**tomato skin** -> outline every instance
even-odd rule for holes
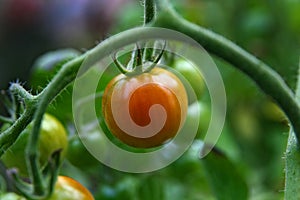
[[[77,181],[69,177],[65,176],[58,176],[57,182],[56,182],[54,190],[51,196],[44,200],[94,200],[94,198],[90,191]]]
[[[186,116],[188,101],[186,91],[182,83],[173,73],[161,68],[155,67],[150,72],[141,74],[131,77],[127,77],[122,74],[115,77],[107,86],[104,92],[102,103],[102,110],[105,121],[112,134],[126,144],[134,147],[145,148],[160,146],[168,140],[174,137],[183,124]],[[128,102],[130,118],[139,126],[145,126],[150,123],[149,110],[152,105],[158,104],[164,107],[167,117],[162,129],[155,135],[148,137],[143,137],[142,132],[138,133],[142,137],[137,137],[128,134],[119,128],[113,115],[112,106],[112,101],[114,106],[127,106],[123,103]],[[129,117],[123,112],[118,112],[119,117],[122,119],[128,119]],[[113,99],[113,93],[118,94],[118,99]],[[160,119],[160,116],[153,116],[156,118]]]
[[[204,102],[197,101],[189,105],[188,111],[186,122],[187,126],[187,131],[192,130],[191,128],[195,126],[195,122],[196,124],[198,121],[197,127],[198,125],[197,136],[195,137],[204,139],[203,138],[205,135],[208,129],[210,123],[211,117],[211,110],[210,105]],[[197,111],[198,109],[198,113]]]
[[[0,199],[3,200],[28,200],[24,197],[23,197],[11,192],[8,193],[0,194]]]
[[[185,77],[188,82],[190,83],[193,90],[198,100],[200,100],[205,90],[205,83],[202,76],[201,72],[189,62],[183,59],[179,59],[174,62],[173,68],[178,72]],[[193,102],[189,100],[189,104],[192,104]]]
[[[39,159],[41,166],[45,165],[47,161],[53,152],[57,150],[62,149],[61,156],[61,161],[65,156],[66,152],[68,143],[66,130],[62,124],[53,116],[48,114],[45,114],[42,122],[40,132],[38,145],[39,155]],[[18,169],[19,173],[23,176],[28,176],[27,165],[26,167],[25,151],[28,140],[31,133],[32,127],[31,123],[21,134],[17,140],[3,155],[1,159],[8,168],[14,167]]]
[[[95,157],[94,158],[86,148],[79,137],[77,136],[68,141],[69,142],[67,156],[66,156],[69,162],[76,167],[80,169],[85,170],[93,168],[97,166],[99,166],[100,163]],[[90,138],[84,138],[87,140],[92,140],[95,138]],[[97,141],[99,140],[94,140]]]

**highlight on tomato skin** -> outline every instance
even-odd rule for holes
[[[7,192],[9,193],[0,193],[0,199],[3,200],[28,200],[24,197],[18,195],[18,194],[11,192]]]
[[[65,176],[58,176],[53,193],[50,197],[45,200],[94,200],[94,198],[90,191],[77,181],[69,177]]]
[[[187,112],[188,102],[187,94],[185,88],[179,78],[170,71],[157,67],[155,67],[149,72],[130,77],[120,74],[110,81],[105,90],[102,101],[102,110],[105,121],[111,133],[125,144],[139,148],[149,148],[161,146],[175,136],[182,126],[185,120]],[[137,126],[143,127],[150,126],[159,126],[159,125],[163,119],[163,125],[159,128],[157,133],[148,137],[145,132],[139,130],[144,130],[142,129],[136,128],[136,133],[132,134],[126,131],[123,127],[119,127],[116,119],[124,120],[123,122],[129,124],[131,119]],[[154,105],[159,105],[163,107],[166,117],[164,119],[159,112],[150,112]],[[117,112],[113,112],[114,107],[118,108]]]

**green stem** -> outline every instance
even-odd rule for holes
[[[285,199],[293,200],[297,200],[300,199],[300,186],[299,182],[300,178],[300,153],[299,148],[295,134],[291,128],[288,140],[286,152],[285,157],[286,161],[285,172]],[[295,98],[299,103],[300,99],[300,62],[299,60],[299,65],[298,80],[296,90],[296,98]]]
[[[77,72],[83,61],[86,56],[83,55],[65,64],[62,69],[44,89],[38,96],[39,102],[35,114],[34,119],[35,119],[33,128],[32,133],[30,136],[26,151],[29,161],[28,166],[32,176],[32,180],[34,187],[34,193],[39,194],[43,194],[44,190],[43,179],[41,172],[39,170],[39,165],[37,151],[38,153],[38,145],[39,133],[41,122],[48,106],[55,97],[76,78]]]
[[[288,141],[285,157],[286,161],[285,166],[285,199],[290,200],[299,200],[300,198],[300,186],[299,182],[300,178],[300,154],[298,144],[296,139],[295,134],[291,129],[289,136]]]
[[[300,110],[299,105],[294,98],[294,94],[281,77],[270,67],[243,49],[227,39],[215,33],[191,23],[180,16],[169,6],[163,7],[166,3],[162,1],[161,11],[158,15],[156,20],[152,25],[176,30],[189,36],[195,40],[205,48],[209,52],[225,60],[246,74],[268,95],[274,98],[274,99],[284,111],[288,117],[295,131],[297,140],[300,141]]]
[[[9,89],[13,94],[19,95],[22,99],[23,100],[26,102],[24,103],[29,102],[33,101],[34,97],[33,95],[32,95],[19,84],[17,83],[12,83]]]
[[[144,0],[144,23],[145,25],[152,21],[155,17],[156,9],[155,4],[155,0]]]
[[[151,22],[155,19],[156,15],[156,5],[155,0],[144,0],[144,26]],[[142,55],[145,60],[150,60],[151,58],[152,52],[153,54],[153,49],[151,48],[145,48],[142,53],[144,55]],[[145,43],[144,45],[146,45]]]
[[[0,134],[0,158],[10,146],[14,144],[15,140],[16,141],[20,134],[32,120],[36,108],[37,107],[33,105],[29,107],[28,107],[20,117],[6,130]]]
[[[14,121],[10,118],[2,116],[0,116],[0,122],[12,124],[13,122]]]

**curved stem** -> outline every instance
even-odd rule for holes
[[[37,144],[38,146],[39,132],[41,123],[43,116],[46,111],[47,107],[56,96],[75,79],[77,72],[83,61],[85,56],[81,56],[65,64],[62,69],[44,89],[38,96],[39,102],[34,117],[35,120],[32,132],[30,136],[26,151],[27,155],[29,159],[28,167],[30,171],[32,176],[32,180],[34,187],[34,193],[43,194],[44,188],[42,175],[39,171],[39,165],[37,151],[38,153]]]
[[[127,70],[127,68],[123,66],[123,64],[119,62],[119,61],[116,56],[116,54],[115,52],[112,56],[113,61],[115,65],[116,65],[118,69],[121,73],[125,74],[129,72],[129,70]]]
[[[219,35],[204,28],[198,26],[184,19],[175,12],[170,6],[162,7],[167,4],[163,1],[162,2],[161,12],[158,13],[157,19],[152,25],[171,29],[179,31],[191,37],[204,47],[209,52],[225,60],[246,74],[268,95],[274,98],[274,99],[285,112],[294,128],[297,140],[300,141],[300,110],[299,105],[294,98],[294,94],[281,77],[270,67],[243,49],[227,39]]]
[[[15,140],[16,141],[20,134],[32,120],[36,107],[35,105],[31,105],[33,106],[29,106],[20,117],[16,120],[12,126],[11,126],[6,130],[0,134],[0,158],[4,153],[10,146],[14,144]]]
[[[155,60],[153,60],[151,65],[150,66],[146,68],[144,72],[148,72],[154,68],[161,59],[165,50],[166,46],[166,41],[164,41],[164,44],[161,50],[161,51],[158,56],[153,58]]]
[[[12,93],[20,96],[25,102],[29,102],[33,100],[34,98],[34,96],[32,95],[19,84],[17,83],[12,83],[9,89]]]

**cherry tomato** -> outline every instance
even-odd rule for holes
[[[198,100],[202,97],[203,94],[205,89],[205,85],[201,72],[189,62],[183,59],[179,59],[174,62],[174,69],[177,71],[186,78],[187,81],[191,84],[192,88],[194,91]],[[189,104],[193,103],[189,98]]]
[[[67,156],[66,156],[69,162],[76,167],[83,170],[89,169],[94,167],[99,166],[100,162],[94,157],[90,154],[90,153],[86,148],[79,137],[77,136],[76,136],[69,141]],[[95,142],[98,142],[97,138],[94,140],[98,135],[94,134],[90,137],[83,138],[86,140],[90,140],[92,142],[93,139]]]
[[[18,195],[14,193],[10,193],[12,192],[8,193],[0,194],[0,199],[3,200],[27,200],[26,198]]]
[[[52,195],[48,198],[45,200],[94,200],[94,198],[90,191],[77,181],[69,177],[63,176],[58,176],[57,182],[56,182],[54,190]]]
[[[102,101],[102,110],[105,121],[112,134],[124,143],[134,147],[143,148],[147,148],[159,146],[163,144],[170,139],[174,137],[185,121],[188,104],[187,94],[185,89],[179,78],[172,73],[164,69],[156,67],[149,72],[130,77],[121,74],[112,79],[105,89]],[[146,133],[139,128],[148,126],[150,124],[155,124],[161,128],[153,135],[145,135]],[[150,107],[152,110],[153,105],[159,105],[163,107],[166,115],[164,123],[161,127],[160,125],[162,117],[160,112],[151,114]],[[121,123],[125,124],[134,122],[139,127],[132,132],[124,131],[124,126],[120,128],[116,119],[121,119]]]
[[[194,127],[196,122],[198,122],[197,138],[203,138],[205,135],[208,129],[209,123],[210,125],[211,114],[210,105],[206,104],[208,103],[202,102],[197,101],[189,105],[188,112],[186,120],[187,128],[186,130],[189,131],[190,127]]]
[[[67,133],[64,127],[55,117],[48,114],[45,114],[42,122],[40,131],[39,140],[39,148],[40,164],[44,165],[54,151],[62,149],[61,158],[64,158],[67,148],[68,141],[67,140]],[[32,124],[30,124],[21,134],[17,140],[4,154],[1,158],[5,165],[9,168],[13,167],[18,168],[21,175],[26,176],[28,175],[26,163],[25,153],[25,149],[32,129]]]

